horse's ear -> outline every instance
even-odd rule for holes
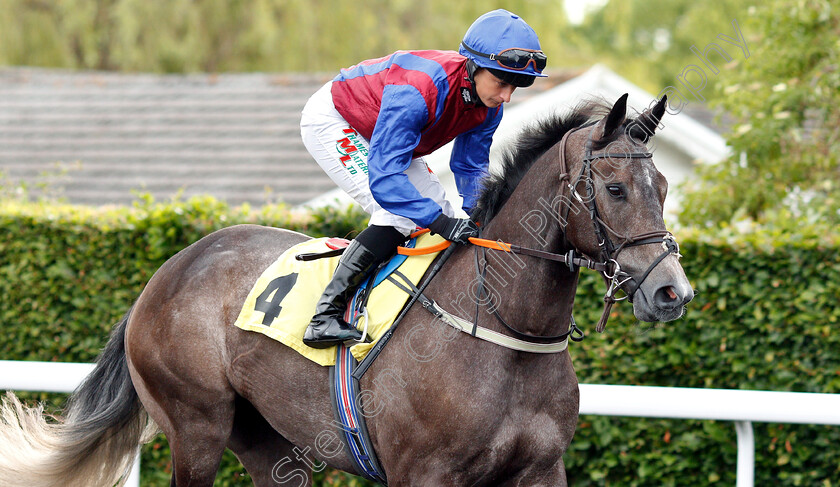
[[[616,101],[606,119],[602,136],[605,137],[614,132],[621,125],[625,118],[626,112],[628,94],[626,93]]]
[[[667,95],[663,95],[663,97],[657,102],[655,106],[644,111],[629,128],[628,133],[630,136],[645,142],[653,135],[666,109]]]

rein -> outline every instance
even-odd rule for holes
[[[594,124],[590,124],[567,132],[559,143],[560,174],[561,188],[568,187],[571,195],[588,209],[601,256],[600,262],[585,255],[576,256],[573,249],[564,254],[549,252],[506,243],[477,238],[470,238],[471,244],[489,249],[515,253],[566,264],[571,273],[582,267],[601,272],[608,287],[604,295],[604,309],[595,329],[598,333],[604,332],[613,304],[626,299],[631,302],[635,293],[655,267],[669,255],[681,256],[675,238],[667,231],[652,231],[630,236],[622,235],[609,226],[601,217],[596,202],[592,163],[601,159],[652,159],[652,152],[615,153],[607,152],[593,154],[592,149],[594,126],[590,131],[586,144],[581,170],[574,182],[571,181],[565,156],[565,149],[570,134]],[[617,260],[620,252],[627,248],[660,243],[664,250],[648,267],[637,282],[632,276],[621,269]],[[570,330],[560,335],[547,337],[525,334],[512,327],[494,309],[493,314],[499,322],[516,335],[527,340],[541,342],[570,338],[577,342],[585,337],[571,316]],[[560,197],[563,235],[571,207],[571,199]],[[476,269],[479,279],[479,292],[485,292],[483,283],[486,272],[487,259],[485,258],[483,270],[478,269],[478,253],[476,252]],[[586,198],[582,197],[576,189],[582,181],[586,184]],[[609,235],[620,239],[619,246],[614,244]],[[617,298],[616,294],[624,287],[625,296]]]
[[[583,340],[585,336],[582,330],[578,328],[574,319],[573,315],[570,315],[570,327],[567,331],[558,335],[550,336],[546,336],[534,335],[522,332],[518,330],[506,322],[496,308],[491,311],[498,322],[519,338],[534,343],[553,343],[564,342],[568,339],[578,342]],[[478,247],[476,247],[476,271],[479,278],[478,294],[487,293],[487,298],[490,299],[489,292],[485,290],[484,283],[486,279],[486,273],[488,261],[486,257],[486,248],[483,250],[485,255],[483,268],[479,269]],[[572,260],[565,256],[545,252],[549,256],[566,257],[567,263],[572,265]],[[477,302],[474,323],[478,323],[479,305]],[[553,258],[549,260],[557,260]]]
[[[596,202],[592,163],[601,159],[650,159],[653,155],[649,152],[616,153],[608,152],[593,154],[592,149],[594,126],[590,131],[586,144],[582,167],[575,180],[571,180],[565,155],[567,141],[571,134],[595,124],[594,122],[569,131],[564,135],[559,143],[561,194],[560,216],[564,237],[572,200],[562,197],[568,187],[571,196],[587,208],[601,254],[599,261],[583,254],[577,255],[573,249],[565,253],[550,252],[482,238],[469,238],[470,243],[478,247],[524,255],[565,264],[570,272],[575,272],[581,268],[587,268],[599,272],[603,277],[608,287],[604,295],[604,309],[595,329],[600,333],[604,331],[613,304],[626,299],[632,302],[633,296],[651,272],[669,255],[680,257],[678,244],[673,236],[666,230],[646,232],[631,236],[622,235],[609,226],[601,217]],[[402,317],[422,295],[424,308],[438,316],[442,316],[455,327],[476,337],[479,327],[442,310],[433,301],[423,296],[422,292],[455,248],[449,241],[431,247],[408,249],[400,246],[398,253],[406,255],[418,255],[446,250],[421,287],[411,294],[411,300],[389,330],[374,346],[352,375],[359,380],[393,334]],[[584,335],[571,316],[569,330],[557,336],[537,336],[521,332],[509,325],[495,309],[492,313],[502,325],[519,338],[514,340],[525,344],[518,349],[529,351],[541,350],[545,353],[549,353],[546,347],[557,345],[555,352],[564,350],[566,340],[581,341]],[[648,267],[637,282],[631,275],[621,269],[617,259],[621,251],[630,247],[660,243],[664,250]],[[486,293],[484,282],[487,266],[486,257],[483,269],[479,268],[478,252],[476,248],[476,269],[479,279],[479,293]],[[581,182],[585,183],[586,197],[581,196],[577,189]],[[495,343],[515,348],[500,342],[498,338],[490,338]],[[626,295],[617,298],[616,294],[623,288]],[[414,233],[412,237],[430,231],[425,229]],[[615,245],[610,236],[620,239],[620,243]],[[528,350],[528,342],[539,348]],[[503,341],[506,336],[496,333]]]

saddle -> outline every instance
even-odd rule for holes
[[[387,481],[368,436],[360,393],[359,380],[394,332],[394,328],[411,304],[417,302],[442,322],[474,337],[516,350],[537,353],[557,353],[565,350],[569,338],[578,341],[583,338],[572,335],[577,329],[573,320],[569,332],[546,343],[539,343],[508,336],[476,325],[445,311],[423,293],[424,288],[456,247],[448,247],[422,285],[417,285],[439,253],[450,245],[443,238],[426,233],[416,236],[393,258],[360,287],[345,314],[346,321],[355,323],[361,320],[367,341],[350,346],[344,344],[322,349],[310,348],[302,343],[303,334],[324,288],[331,278],[340,256],[349,243],[346,239],[324,238],[307,241],[290,248],[263,272],[246,299],[235,326],[245,330],[259,332],[283,343],[319,365],[329,366],[331,400],[339,436],[358,473],[368,479],[387,485]],[[579,266],[594,267],[588,260],[568,255],[557,255],[502,243],[472,239],[473,244],[498,250],[533,255]]]
[[[235,324],[240,329],[261,333],[286,345],[321,366],[333,366],[336,362],[336,347],[317,349],[306,346],[302,341],[304,331],[312,316],[316,304],[333,273],[341,253],[349,242],[338,238],[318,238],[293,246],[285,252],[260,275],[244,302]],[[351,316],[366,333],[366,342],[353,345],[350,349],[356,360],[362,360],[379,337],[386,332],[410,297],[404,289],[413,287],[422,277],[436,256],[436,252],[408,257],[399,253],[378,270],[372,280],[360,287],[356,299],[352,300],[345,318],[349,321]],[[445,241],[440,237],[424,234],[410,240],[406,245],[409,249],[435,246]],[[364,299],[366,312],[360,311]]]

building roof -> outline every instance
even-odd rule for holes
[[[497,132],[498,136],[493,145],[501,147],[515,134],[517,129],[540,114],[569,110],[584,98],[600,97],[611,103],[623,94],[628,93],[628,113],[632,113],[633,107],[639,113],[652,104],[657,98],[617,74],[605,66],[599,64],[594,66],[579,76],[574,77],[552,89],[537,95],[506,112]],[[662,121],[664,128],[656,132],[656,139],[665,140],[680,147],[691,159],[705,163],[717,163],[728,155],[728,149],[720,133],[723,128],[713,122],[708,125],[701,123],[700,117],[707,123],[711,122],[710,112],[703,107],[692,106],[675,114],[666,113]]]
[[[703,106],[688,105],[677,113],[666,113],[649,145],[656,166],[669,183],[668,196],[665,201],[664,210],[668,218],[676,218],[680,204],[679,184],[692,176],[694,164],[716,164],[728,156],[731,151],[721,134],[725,128],[712,121],[711,112]],[[603,65],[595,65],[585,72],[514,107],[506,113],[498,129],[491,152],[491,162],[498,159],[500,151],[513,139],[522,125],[551,113],[569,111],[583,99],[592,98],[601,98],[612,104],[623,94],[628,93],[628,114],[640,113],[654,103],[658,98],[630,82]]]
[[[202,75],[164,75],[75,72],[21,68],[0,68],[0,169],[9,180],[34,182],[45,179],[45,171],[60,189],[59,194],[74,204],[127,204],[136,198],[133,189],[166,199],[182,190],[184,196],[208,193],[234,204],[260,204],[282,200],[292,204],[303,202],[333,188],[333,183],[312,160],[301,142],[299,124],[300,112],[309,96],[330,77],[326,75],[274,75],[268,74]],[[57,179],[58,164],[68,171]]]
[[[0,68],[0,174],[13,181],[26,181],[30,187],[39,182],[52,182],[51,196],[57,194],[72,203],[95,205],[130,204],[138,191],[151,193],[156,199],[167,199],[181,192],[185,197],[207,193],[235,205],[247,202],[253,205],[280,202],[316,205],[335,200],[341,193],[305,150],[299,132],[300,112],[309,96],[333,76],[328,74],[228,74],[164,75],[66,71],[25,68]],[[516,91],[494,140],[494,151],[538,112],[572,107],[583,95],[631,92],[631,104],[646,104],[652,97],[603,66],[596,66],[586,71],[558,71],[537,80],[531,88]],[[663,136],[674,138],[695,158],[712,161],[725,151],[722,141],[710,128],[683,114],[667,121]],[[439,175],[448,171],[448,150],[442,149],[426,159]]]

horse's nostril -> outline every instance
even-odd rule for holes
[[[663,286],[656,291],[654,298],[656,305],[665,308],[671,308],[681,304],[681,300],[679,295],[673,286]]]

